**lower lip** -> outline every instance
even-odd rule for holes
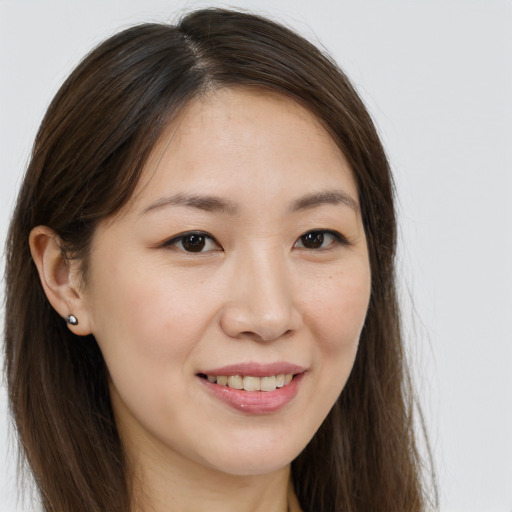
[[[245,413],[254,414],[266,414],[274,412],[280,409],[290,402],[297,394],[299,385],[305,373],[302,373],[295,376],[290,383],[273,391],[247,391],[235,389],[210,382],[206,379],[198,377],[207,390],[220,400],[237,410]]]

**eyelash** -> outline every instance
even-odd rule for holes
[[[321,251],[330,249],[334,245],[341,245],[345,246],[349,245],[349,241],[339,232],[331,230],[324,230],[318,229],[308,231],[301,235],[294,244],[294,247],[310,251]],[[163,247],[173,248],[177,248],[186,253],[204,253],[210,251],[202,251],[207,243],[212,243],[220,248],[220,244],[211,236],[208,233],[200,231],[190,231],[179,235],[172,238],[163,243]],[[333,241],[325,247],[304,247],[305,237],[314,235],[316,237],[315,244],[319,241],[322,245],[326,235],[332,237]],[[184,243],[188,238],[190,242],[196,248],[200,248],[197,251],[185,249]],[[300,242],[302,243],[302,247],[295,247]],[[193,241],[192,237],[197,237],[197,240]]]
[[[331,246],[336,245],[340,245],[345,246],[349,245],[349,241],[340,233],[336,231],[330,230],[320,230],[312,230],[305,233],[298,238],[294,245],[294,248],[298,242],[302,240],[303,247],[298,247],[306,250],[328,250]],[[321,239],[322,245],[326,234],[327,235],[333,238],[333,241],[325,247],[312,248],[304,247],[304,239],[309,235],[314,235],[316,236],[321,235]]]
[[[190,239],[193,237],[198,237],[197,242],[201,243],[201,238],[206,245],[207,241],[212,242],[219,247],[220,246],[213,237],[206,233],[201,231],[190,231],[176,236],[164,242],[163,246],[171,248],[177,248],[187,253],[202,253],[208,251],[203,251],[204,244],[200,251],[187,250],[183,244],[186,239]]]

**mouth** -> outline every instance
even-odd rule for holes
[[[249,363],[249,364],[230,366],[201,372],[196,374],[204,388],[210,395],[238,411],[245,413],[261,415],[262,414],[274,413],[293,401],[298,392],[306,372],[305,368],[288,364],[260,365]]]
[[[286,374],[282,373],[280,374],[259,377],[261,376],[241,375],[219,375],[199,374],[199,377],[207,380],[211,383],[221,386],[226,386],[232,389],[241,390],[252,392],[260,391],[265,392],[272,392],[289,384],[297,374],[288,373]]]

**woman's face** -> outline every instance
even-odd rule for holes
[[[112,401],[121,436],[133,457],[143,454],[155,461],[172,461],[183,466],[193,464],[235,475],[263,474],[282,468],[300,453],[323,421],[345,385],[355,357],[369,299],[371,278],[365,235],[357,202],[358,194],[352,171],[337,146],[311,113],[284,96],[242,89],[223,89],[191,102],[164,134],[153,151],[132,201],[113,219],[99,226],[93,241],[85,298],[89,325],[100,346],[110,373]]]

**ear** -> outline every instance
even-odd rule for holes
[[[85,294],[81,289],[79,261],[67,259],[62,247],[61,240],[55,232],[46,226],[37,226],[30,232],[29,243],[32,257],[36,265],[44,291],[50,303],[65,322],[69,314],[76,317],[78,321],[77,325],[68,324],[69,330],[78,335],[87,335],[91,333],[90,322]]]

